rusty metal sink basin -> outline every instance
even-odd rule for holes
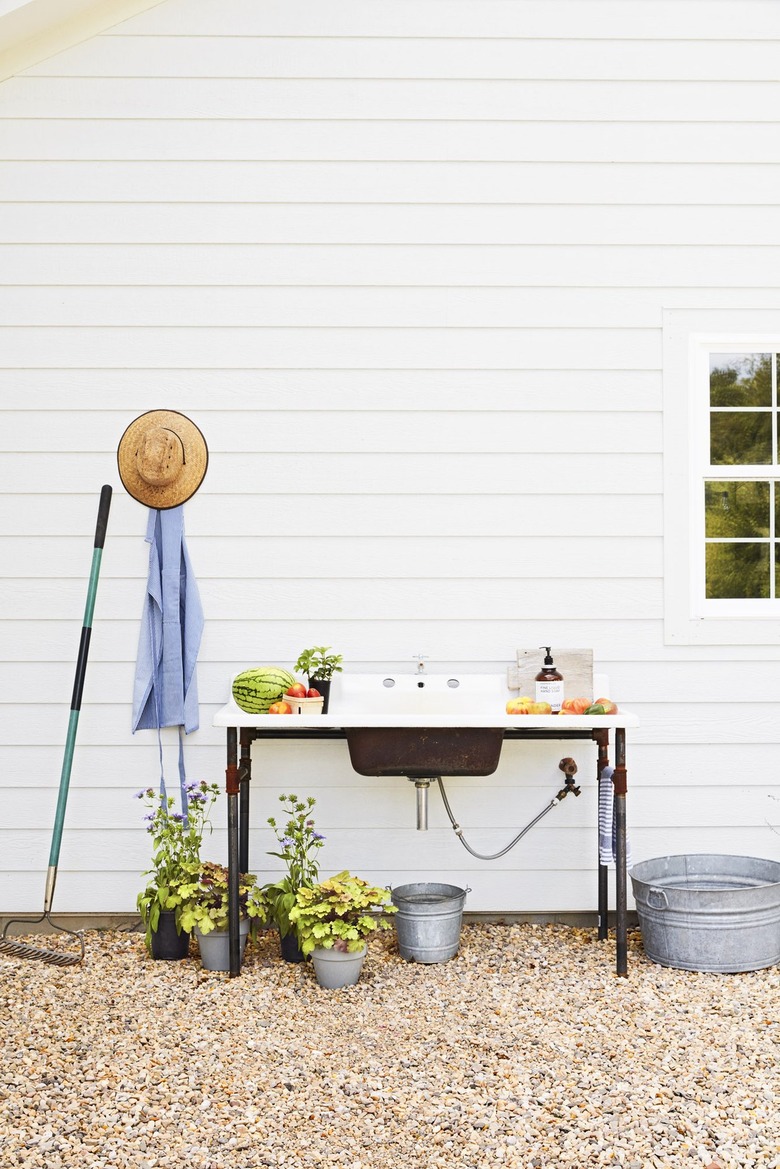
[[[357,727],[344,728],[353,769],[363,776],[403,776],[413,779],[432,778],[440,776],[486,776],[492,774],[498,766],[503,740],[503,729],[479,727],[420,728],[406,727]]]
[[[341,699],[344,710],[343,724],[352,765],[355,771],[365,776],[404,776],[414,780],[440,776],[484,776],[492,774],[498,766],[504,735],[502,726],[505,682],[497,675],[414,674],[410,675],[368,675],[345,677]],[[358,725],[350,725],[350,714]]]

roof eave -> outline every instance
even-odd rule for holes
[[[158,6],[166,0],[0,0],[0,81],[15,75],[142,12]]]

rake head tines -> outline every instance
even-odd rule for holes
[[[37,919],[14,919],[7,922],[0,940],[0,953],[27,960],[36,960],[63,967],[77,965],[84,961],[85,949],[83,934],[57,925],[49,918],[48,914],[44,914]],[[41,948],[7,937],[8,927],[15,924],[29,925],[36,924],[44,920],[56,931],[68,934],[76,938],[80,946],[80,954],[63,951],[53,951]]]

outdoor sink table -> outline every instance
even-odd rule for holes
[[[638,726],[638,717],[624,710],[610,716],[478,714],[465,722],[462,715],[427,712],[422,725],[419,715],[357,711],[345,718],[345,711],[314,715],[261,715],[242,712],[231,699],[214,717],[213,725],[227,729],[227,761],[226,774],[229,892],[230,978],[240,975],[238,874],[249,869],[249,792],[252,772],[251,743],[258,739],[347,739],[347,729],[358,727],[493,728],[503,730],[503,740],[588,740],[597,743],[597,777],[609,763],[609,733],[614,732],[615,763],[613,776],[616,841],[616,975],[627,976],[626,764],[626,729]],[[598,939],[605,940],[608,935],[608,868],[598,863]]]

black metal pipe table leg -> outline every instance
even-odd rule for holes
[[[228,857],[228,915],[230,978],[240,975],[240,920],[239,897],[239,775],[237,757],[237,732],[235,728],[227,728],[227,757],[226,780],[227,805]]]
[[[601,863],[601,855],[599,834],[597,822],[598,881],[598,894],[597,935],[600,942],[608,939],[608,866]],[[604,730],[593,732],[598,744],[597,769],[597,797],[600,798],[601,775],[604,769],[609,766],[609,732]]]
[[[618,976],[627,977],[627,870],[626,809],[627,780],[625,762],[625,729],[616,727],[615,741],[616,767],[613,775],[614,791],[614,817],[616,832],[616,972]]]
[[[251,765],[251,751],[252,735],[243,727],[240,734],[240,757],[239,780],[240,785],[239,806],[239,872],[244,873],[249,871],[249,823],[250,801]]]
[[[598,929],[597,936],[599,941],[603,941],[608,940],[608,867],[599,861],[598,870]]]

